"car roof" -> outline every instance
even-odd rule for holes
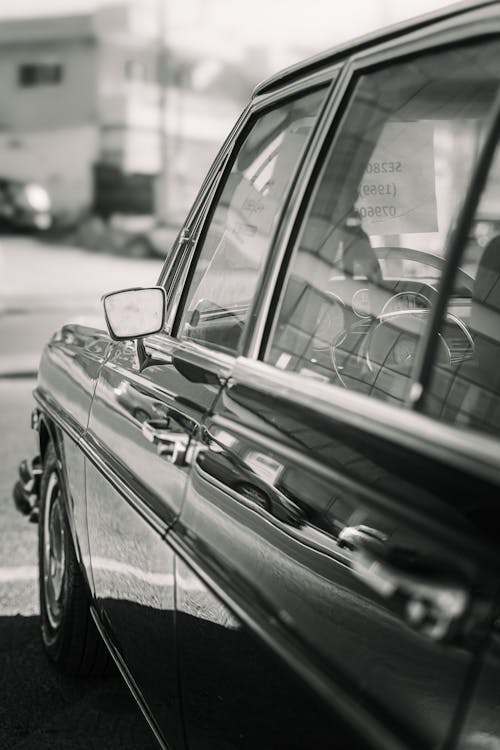
[[[348,41],[314,56],[294,64],[275,74],[257,85],[252,93],[254,97],[271,92],[306,75],[311,74],[365,48],[387,41],[407,33],[422,29],[437,22],[456,17],[469,11],[478,9],[498,4],[498,0],[465,0],[461,2],[451,4],[430,13],[411,18],[402,22],[382,28],[363,36]]]

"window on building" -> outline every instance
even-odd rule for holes
[[[18,82],[19,86],[24,87],[50,85],[55,85],[61,83],[63,79],[63,67],[61,63],[26,63],[20,65],[18,69]]]

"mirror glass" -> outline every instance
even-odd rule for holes
[[[138,289],[129,289],[107,294],[103,299],[106,319],[110,335],[115,339],[131,339],[153,334],[159,332],[162,328],[164,323],[166,302],[164,289],[160,287]]]

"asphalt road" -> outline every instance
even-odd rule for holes
[[[44,343],[53,332],[64,323],[73,322],[104,325],[101,297],[106,292],[128,287],[155,285],[162,266],[162,260],[158,258],[142,260],[90,252],[64,245],[52,246],[33,237],[17,236],[0,236],[0,375],[36,371]]]
[[[100,750],[151,749],[156,747],[150,731],[120,677],[116,675],[100,681],[80,680],[64,678],[49,665],[42,650],[38,629],[38,598],[36,561],[37,525],[31,524],[15,510],[11,498],[11,491],[19,460],[32,452],[33,436],[28,426],[32,403],[31,393],[35,383],[31,378],[0,380],[0,433],[2,437],[2,458],[0,478],[0,524],[1,534],[0,557],[0,750],[76,750],[80,748]]]
[[[38,632],[38,599],[36,559],[37,529],[15,510],[11,497],[18,461],[32,453],[33,437],[29,424],[35,379],[26,375],[35,368],[44,342],[57,325],[70,318],[99,314],[99,294],[114,288],[155,283],[161,265],[160,261],[130,261],[119,258],[103,258],[72,248],[50,248],[29,238],[0,238],[0,605],[0,750],[77,750],[81,748],[100,750],[153,749],[156,745],[151,733],[118,674],[101,681],[66,679],[50,666],[43,653]],[[17,373],[17,377],[5,377],[9,372]]]

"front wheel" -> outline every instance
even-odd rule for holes
[[[49,444],[45,456],[40,492],[39,537],[39,584],[41,636],[46,653],[56,667],[67,674],[86,676],[103,674],[108,670],[109,655],[90,614],[89,600],[81,572],[76,559],[63,496],[64,489],[62,475],[53,445]]]

